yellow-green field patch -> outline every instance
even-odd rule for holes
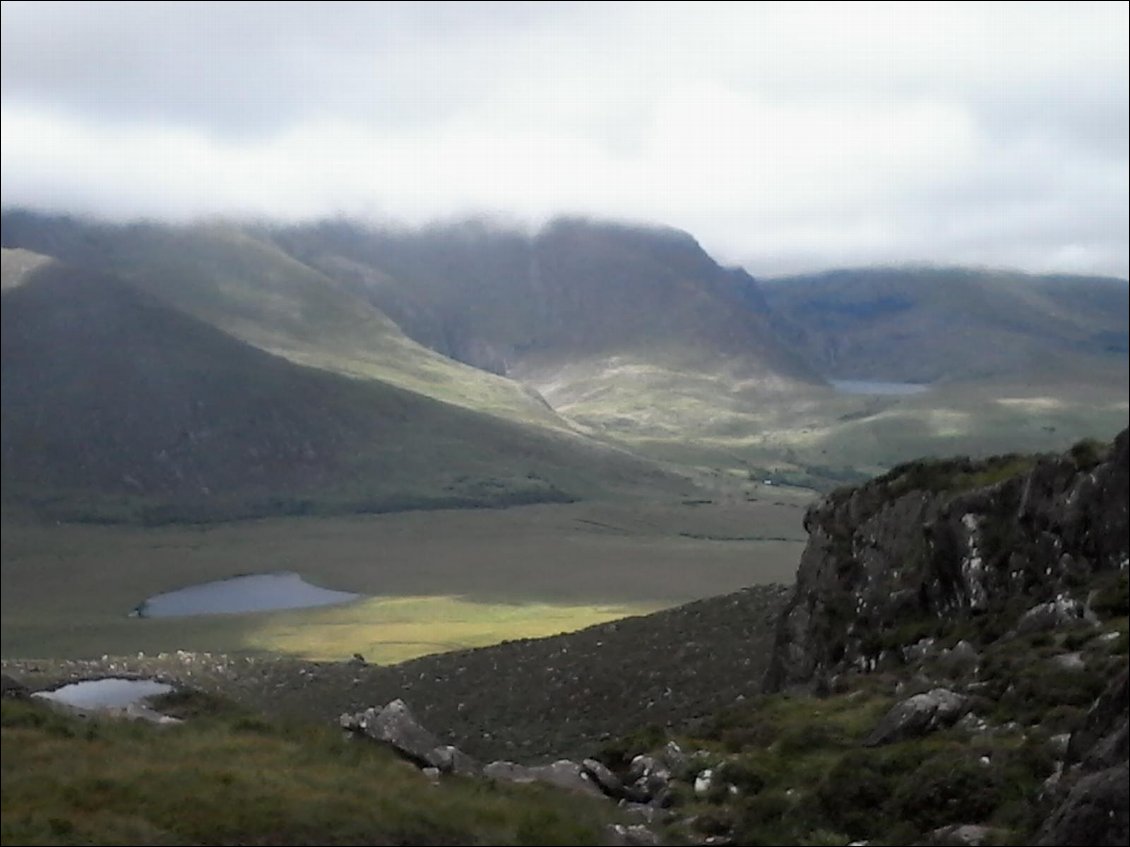
[[[377,597],[344,605],[261,616],[264,623],[247,633],[247,647],[317,660],[339,660],[360,652],[367,661],[390,664],[438,652],[485,646],[508,640],[555,635],[629,616],[651,613],[662,606],[652,603],[597,605],[574,604],[477,602],[456,596]]]

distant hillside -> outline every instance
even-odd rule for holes
[[[279,244],[306,262],[354,285],[418,340],[454,358],[500,373],[539,373],[581,359],[644,355],[660,361],[709,363],[727,357],[748,377],[816,383],[820,380],[769,332],[767,309],[754,307],[735,280],[757,286],[744,272],[721,269],[686,232],[565,218],[554,221],[533,235],[497,229],[475,221],[409,232],[369,229],[342,222],[289,229],[278,233]]]
[[[32,255],[53,257],[85,270],[109,273],[233,337],[295,363],[403,389],[506,421],[575,436],[740,481],[802,484],[824,490],[923,455],[1062,450],[1081,437],[1106,437],[1129,423],[1126,281],[956,269],[860,269],[761,282],[739,269],[721,268],[686,232],[564,217],[532,233],[475,220],[414,229],[380,228],[343,220],[289,226],[232,221],[180,226],[153,223],[114,225],[23,211],[5,211],[3,245],[17,250],[5,267],[5,279],[23,274]],[[920,394],[845,393],[827,379],[927,383],[931,390]]]
[[[775,335],[768,306],[757,296],[757,283],[743,271],[722,268],[687,234],[676,230],[563,218],[530,235],[473,221],[412,231],[378,230],[342,221],[276,230],[275,239],[286,251],[365,295],[416,340],[452,357],[512,377],[537,390],[556,411],[592,434],[667,459],[696,464],[733,463],[733,446],[714,442],[761,431],[769,419],[795,422],[794,400],[824,386],[823,380]]]
[[[585,443],[580,438],[522,426],[454,407],[376,381],[355,379],[295,365],[237,340],[108,275],[50,262],[4,293],[2,320],[2,444],[4,496],[28,498],[42,507],[76,517],[202,518],[327,509],[382,510],[423,506],[494,505],[575,497],[622,485],[662,484],[663,477],[640,462]]]
[[[1043,380],[1104,378],[1109,368],[1125,368],[1130,334],[1130,289],[1124,279],[1054,275],[1042,276],[958,268],[862,268],[763,281],[762,292],[779,318],[778,331],[821,373],[829,378],[927,382],[993,379],[1033,375]]]
[[[178,227],[149,223],[119,226],[24,211],[3,212],[3,245],[8,248],[24,248],[60,259],[75,267],[109,272],[243,341],[301,364],[352,376],[381,380],[436,399],[509,419],[565,430],[570,427],[528,388],[446,358],[412,341],[372,303],[241,227],[227,222]]]

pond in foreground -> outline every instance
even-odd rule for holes
[[[305,582],[299,574],[288,572],[249,575],[205,583],[151,596],[134,610],[135,616],[147,618],[250,612],[324,606],[349,602],[363,595],[321,588]]]
[[[71,707],[88,709],[99,708],[125,708],[138,703],[146,698],[171,691],[173,686],[147,679],[104,678],[68,684],[51,691],[37,692],[35,696]]]
[[[878,395],[908,395],[922,393],[929,390],[930,385],[919,383],[878,381],[864,380],[830,380],[831,385],[840,393],[851,394]]]

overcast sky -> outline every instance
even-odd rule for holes
[[[559,212],[669,224],[690,231],[715,257],[764,275],[849,264],[924,261],[1128,275],[1129,4],[934,4],[284,3],[2,3],[2,202],[120,218],[255,214],[289,220],[341,213],[411,223],[486,211],[533,223]]]

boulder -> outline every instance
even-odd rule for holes
[[[670,740],[665,746],[662,754],[662,758],[669,768],[672,773],[680,773],[687,768],[689,760],[687,755],[675,740]]]
[[[954,724],[966,713],[969,699],[947,689],[937,688],[928,692],[913,696],[895,705],[883,718],[864,742],[864,746],[877,746],[923,735]]]
[[[668,788],[671,777],[670,771],[664,763],[654,757],[646,755],[637,755],[630,763],[628,775],[634,795],[634,799],[650,800]]]
[[[1061,594],[1052,601],[1034,606],[1023,614],[1017,623],[1016,631],[1020,635],[1082,625],[1093,625],[1097,622],[1093,613],[1081,602],[1065,595]]]
[[[703,797],[710,793],[713,786],[713,781],[714,773],[712,769],[705,769],[697,775],[694,781],[694,791],[697,796]]]
[[[588,758],[582,761],[582,767],[584,771],[606,795],[617,798],[623,795],[623,783],[613,772],[602,763],[594,759]]]
[[[520,783],[541,782],[561,788],[595,796],[605,796],[600,788],[585,772],[582,766],[570,760],[559,760],[550,764],[535,766],[526,766],[507,761],[497,761],[487,764],[482,771],[483,776],[493,779]]]
[[[980,662],[980,656],[974,647],[967,640],[960,640],[951,650],[943,650],[937,660],[938,666],[950,676],[955,678],[967,674],[975,672]]]
[[[441,744],[436,736],[419,724],[404,701],[397,698],[384,707],[371,707],[361,712],[340,715],[339,723],[341,727],[390,746],[400,755],[421,767],[433,767],[444,773],[467,775],[478,774],[480,769],[478,762],[454,746]]]
[[[452,773],[458,775],[478,775],[481,770],[480,764],[472,757],[453,745],[445,745],[434,748],[428,755],[429,760],[441,773]]]

